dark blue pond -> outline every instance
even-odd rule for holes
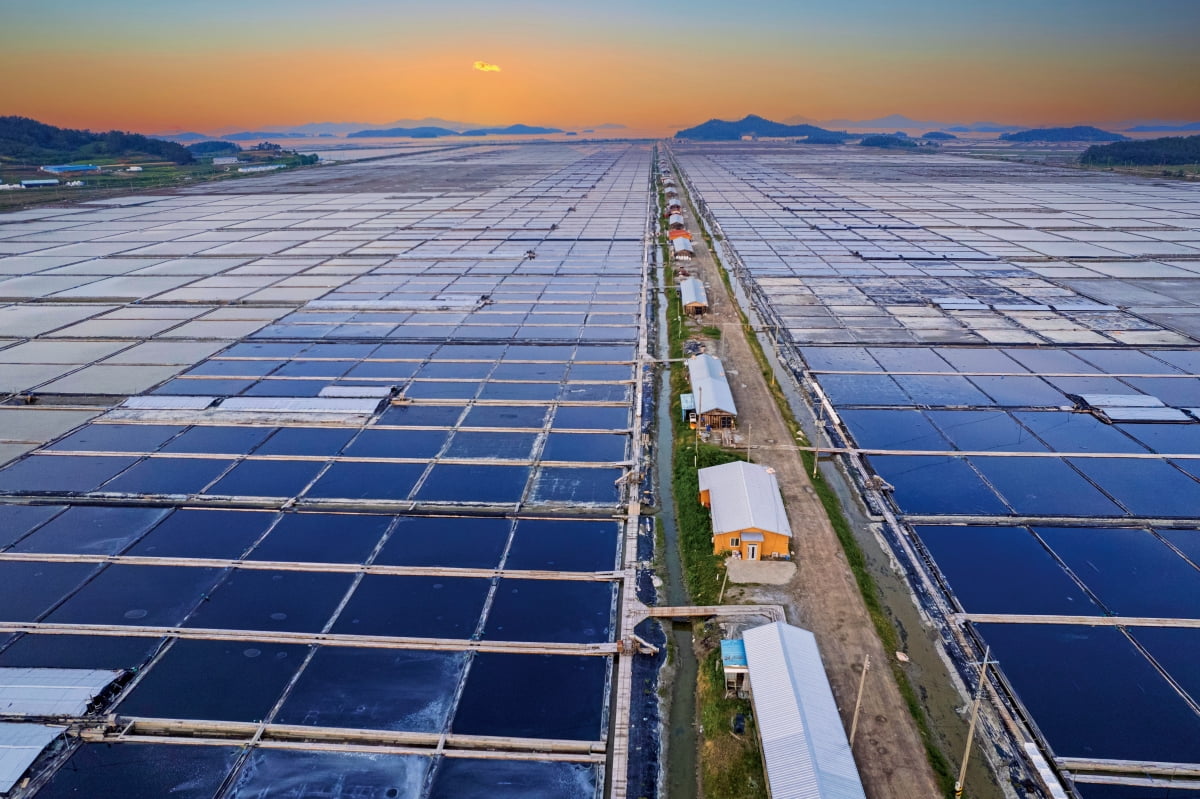
[[[276,514],[272,512],[183,509],[175,511],[130,549],[126,554],[149,557],[181,557],[235,559],[241,557],[274,521]]]
[[[1135,462],[1116,458],[1068,459],[1077,468],[1098,484],[1135,515],[1146,517],[1173,517],[1200,518],[1200,482],[1164,461],[1148,460]]]
[[[926,450],[945,451],[952,448],[949,442],[942,436],[920,410],[868,410],[848,409],[839,414],[860,447],[870,449]]]
[[[542,428],[548,411],[548,406],[504,405],[477,405],[470,409],[463,420],[462,425],[466,427],[509,428]]]
[[[466,502],[508,504],[520,502],[531,470],[526,466],[507,466],[441,463],[434,466],[414,497],[416,501],[450,502],[461,503]]]
[[[410,755],[258,749],[252,752],[225,797],[232,799],[406,799],[421,796],[430,763],[429,758]]]
[[[36,795],[48,799],[63,799],[67,797],[94,799],[130,799],[134,797],[170,797],[174,799],[213,799],[241,750],[230,747],[124,743],[119,745],[103,744],[83,744]]]
[[[595,766],[558,762],[484,760],[446,758],[442,762],[435,775],[429,799],[529,799],[533,797],[560,799],[595,799],[598,778]]]
[[[452,439],[444,455],[451,458],[528,460],[531,456],[537,437],[536,433],[517,433],[457,431]]]
[[[205,597],[187,620],[186,626],[219,629],[263,630],[314,633],[322,631],[353,582],[352,574],[288,571],[235,570]]]
[[[561,655],[536,655],[481,652],[473,660],[452,726],[454,733],[577,740],[599,740],[609,661],[608,657]],[[513,685],[538,686],[534,691],[513,691]]]
[[[214,453],[245,454],[250,452],[270,435],[274,428],[240,426],[230,427],[208,426],[197,426],[188,430],[165,445],[161,451],[176,453]]]
[[[366,575],[341,613],[332,630],[339,634],[470,639],[475,633],[489,587],[489,580],[475,578]]]
[[[29,494],[56,493],[81,493],[91,491],[137,461],[137,457],[127,456],[43,456],[33,455],[17,461],[0,470],[0,492]]]
[[[305,494],[310,498],[404,500],[426,469],[426,464],[394,463],[355,463],[342,462],[333,464]]]
[[[1156,617],[1200,617],[1200,572],[1147,530],[1131,529],[1051,528],[1038,527],[1036,532],[1094,593],[1117,615]]]
[[[617,568],[619,525],[614,522],[596,522],[525,519],[518,521],[514,538],[505,563],[506,568],[522,570],[602,571]]]
[[[441,427],[453,426],[463,413],[464,408],[460,405],[401,405],[388,407],[380,418],[379,424],[395,426]]]
[[[211,588],[222,573],[218,568],[147,566],[116,564],[108,567],[49,615],[45,620],[56,623],[136,625],[141,626],[175,626],[181,623],[190,611]]]
[[[231,461],[217,459],[165,458],[146,458],[103,486],[103,491],[136,494],[192,494],[200,492],[231,466]]]
[[[990,399],[964,377],[952,375],[895,375],[893,379],[908,395],[913,403],[918,405],[965,406],[975,406],[989,404]]]
[[[1064,394],[1041,378],[1029,376],[972,376],[969,380],[994,400],[996,405],[1007,407],[1059,407],[1069,404]]]
[[[1117,628],[1044,625],[985,624],[978,626],[1025,707],[1029,709],[1056,752],[1061,756],[1195,763],[1200,756],[1200,718]]]
[[[440,452],[447,438],[447,432],[440,430],[394,430],[368,429],[358,436],[342,453],[347,456],[359,457],[404,458],[417,459],[432,458]]]
[[[122,424],[90,424],[51,445],[46,449],[69,451],[150,452],[158,450],[161,445],[183,430],[181,426]]]
[[[994,457],[971,457],[971,462],[1019,515],[1049,515],[1122,516],[1124,512],[1092,484],[1062,460],[1054,458]]]
[[[1024,527],[945,526],[916,526],[916,530],[966,612],[982,613],[1044,614],[1061,615],[1101,615],[1102,611],[1068,575],[1045,547]]]
[[[248,460],[237,464],[203,493],[212,495],[246,497],[268,497],[291,498],[299,495],[307,485],[311,483],[324,466],[324,462],[304,461],[266,461]]]
[[[279,522],[249,556],[250,560],[262,560],[290,562],[364,563],[391,524],[393,517],[343,514],[304,514],[283,514]]]
[[[924,456],[890,456],[870,456],[869,460],[873,468],[896,489],[894,495],[896,503],[904,513],[922,515],[1006,515],[1010,511],[983,483],[964,458]]]
[[[624,474],[623,469],[595,468],[541,467],[536,479],[532,498],[534,502],[561,504],[591,504],[616,505],[620,496],[620,489],[616,482]]]
[[[423,732],[440,732],[446,727],[458,684],[465,665],[466,654],[461,652],[421,651],[321,647],[314,655],[283,705],[276,719],[277,723],[314,726]]]
[[[155,637],[23,634],[0,654],[0,667],[97,669],[120,670],[139,668],[147,662],[165,640]]]
[[[508,539],[511,526],[510,520],[497,518],[417,517],[402,517],[392,535],[380,551],[374,562],[379,565],[436,566],[467,568],[494,568],[498,566]]]
[[[580,433],[552,433],[547,438],[542,455],[542,460],[555,461],[592,462],[619,462],[625,458],[627,435],[586,434]]]
[[[353,437],[357,433],[357,429],[351,428],[342,429],[334,428],[281,428],[257,449],[255,454],[264,455],[288,455],[329,456],[338,454]]]
[[[13,546],[11,551],[116,555],[170,512],[165,508],[137,508],[94,506],[77,506],[70,508]]]
[[[200,640],[177,640],[117,707],[115,711],[123,715],[159,718],[241,721],[257,722],[263,720],[302,663],[307,650],[306,646],[248,642],[231,642]]]
[[[1200,630],[1195,629],[1142,627],[1128,629],[1134,639],[1146,648],[1152,658],[1160,664],[1194,701],[1200,701],[1200,669],[1196,668],[1200,660]]]
[[[559,406],[554,416],[552,427],[557,430],[569,429],[586,430],[624,430],[629,428],[629,411],[626,407],[594,406]]]
[[[1028,430],[1019,424],[1008,414],[1003,412],[966,410],[960,411],[926,411],[928,417],[947,435],[957,448],[966,451],[1043,452],[1048,448]]]
[[[0,505],[0,548],[7,547],[19,540],[31,531],[64,510],[66,506],[58,505]]]
[[[896,382],[892,377],[885,375],[844,375],[831,374],[818,376],[818,380],[830,401],[837,405],[871,405],[904,406],[913,404],[913,400]]]
[[[1055,412],[1015,412],[1014,417],[1048,443],[1052,449],[1061,452],[1144,453],[1146,449],[1114,427],[1106,424],[1090,414]]]
[[[499,581],[484,631],[484,638],[490,640],[567,642],[572,643],[595,643],[609,641],[610,635],[614,585],[606,582],[580,582],[556,580],[530,580],[506,578]]]
[[[98,564],[80,563],[44,563],[8,561],[0,563],[0,619],[17,622],[35,620],[101,568]]]

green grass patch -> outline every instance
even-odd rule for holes
[[[701,329],[702,335],[715,340],[720,340],[722,333],[719,327],[711,326],[706,326]]]
[[[766,799],[767,793],[764,772],[751,705],[748,700],[725,697],[723,670],[721,666],[719,648],[713,648],[700,659],[698,679],[698,697],[703,735],[702,763],[703,795],[716,799]],[[740,735],[733,734],[732,723],[738,713],[744,716],[746,723],[745,732]]]

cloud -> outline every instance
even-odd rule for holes
[[[482,61],[475,61],[473,67],[476,71],[485,72],[500,72],[501,68],[497,65]]]

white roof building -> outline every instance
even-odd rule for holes
[[[678,237],[671,240],[672,247],[674,255],[687,257],[689,258],[694,255],[693,243],[689,239],[682,237]],[[700,290],[703,291],[702,285]]]
[[[747,630],[743,636],[749,673],[752,699],[761,742],[769,796],[773,799],[866,799],[860,777],[820,656],[814,635],[808,631],[779,621],[771,624]]]
[[[704,285],[698,278],[692,277],[688,277],[680,282],[680,289],[682,302],[685,307],[696,304],[708,307],[708,301]]]
[[[689,378],[697,403],[697,413],[704,414],[719,410],[735,416],[737,411],[724,370],[719,359],[705,353],[689,358],[687,363]]]
[[[709,492],[713,534],[717,535],[752,529],[778,533],[790,538],[792,534],[774,470],[752,463],[738,461],[700,469],[698,475],[700,492]]]

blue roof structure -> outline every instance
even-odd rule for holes
[[[727,640],[723,639],[721,642],[721,648],[722,664],[725,669],[737,668],[744,669],[748,668],[745,644],[743,640]]]

